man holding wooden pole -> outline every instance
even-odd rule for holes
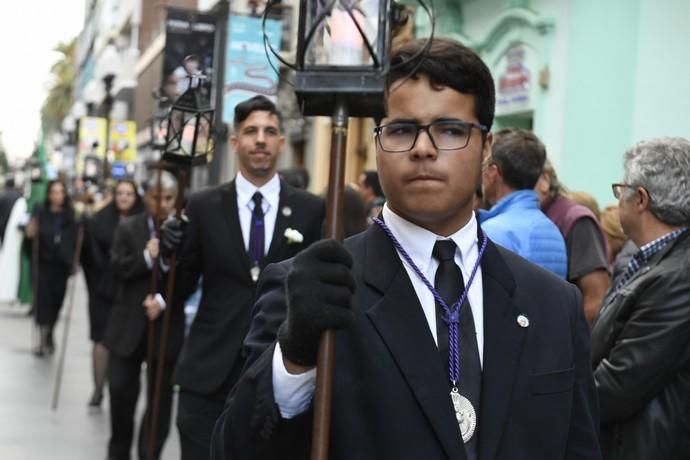
[[[588,329],[577,289],[521,258],[491,243],[482,231],[473,212],[474,193],[481,181],[481,164],[491,151],[495,85],[487,67],[473,51],[452,40],[434,39],[428,49],[424,40],[410,42],[393,52],[386,94],[386,115],[374,130],[379,177],[388,201],[375,225],[342,244],[330,239],[313,244],[290,261],[268,266],[260,279],[252,325],[245,343],[246,367],[214,431],[214,459],[307,459],[313,442],[311,424],[319,338],[324,330],[335,330],[335,362],[333,378],[329,459],[459,459],[599,459],[598,412],[590,364]]]
[[[160,289],[156,295],[150,294],[152,268],[160,261],[160,245],[155,233],[154,219],[163,219],[172,212],[178,190],[177,180],[168,171],[159,171],[149,179],[144,200],[147,211],[127,218],[117,226],[111,253],[111,260],[118,282],[118,286],[111,315],[105,332],[104,343],[110,352],[109,373],[109,384],[111,415],[111,436],[108,448],[108,458],[114,460],[129,459],[134,433],[134,416],[140,388],[141,364],[150,356],[155,357],[146,365],[155,371],[158,358],[157,345],[160,341],[163,309],[166,305],[161,293],[165,283],[159,282]],[[184,337],[184,315],[173,309],[166,353],[159,419],[157,428],[155,452],[151,458],[158,459],[168,434],[170,425],[173,387],[171,380],[172,371]],[[146,423],[142,423],[138,443],[139,459],[147,459],[147,436]],[[148,353],[147,326],[150,320],[154,322],[154,353]],[[149,420],[152,407],[148,407],[144,419]],[[147,388],[148,392],[153,394],[153,388]]]

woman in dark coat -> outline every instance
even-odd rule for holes
[[[53,331],[63,303],[68,279],[71,273],[76,241],[76,227],[75,214],[63,183],[56,180],[48,183],[46,199],[44,205],[36,208],[26,232],[28,238],[38,238],[38,279],[35,320],[40,332],[39,343],[33,353],[38,356],[54,352]]]
[[[89,407],[99,407],[101,403],[108,365],[108,352],[102,342],[104,333],[109,316],[115,291],[115,279],[113,269],[110,262],[110,250],[116,228],[120,220],[126,217],[143,211],[143,204],[137,190],[136,184],[130,180],[122,180],[115,185],[113,200],[107,205],[96,213],[87,221],[86,232],[86,244],[82,259],[93,277],[89,284],[89,297],[90,337],[94,345],[92,353],[93,365],[94,391],[89,401]]]

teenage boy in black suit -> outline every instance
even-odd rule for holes
[[[427,51],[425,39],[409,42],[393,53],[386,97],[387,114],[375,130],[379,176],[387,199],[380,221],[343,244],[330,240],[320,241],[287,262],[268,266],[261,278],[252,326],[245,342],[248,364],[215,428],[214,459],[303,459],[309,456],[316,357],[320,333],[326,329],[336,329],[334,378],[329,459],[397,459],[518,460],[599,459],[597,401],[589,360],[589,334],[577,288],[489,241],[479,227],[473,209],[474,195],[480,183],[482,160],[490,154],[495,89],[489,70],[474,52],[452,40],[434,39]]]
[[[118,285],[112,311],[106,327],[104,343],[110,352],[108,382],[111,412],[111,436],[108,448],[108,458],[115,460],[129,460],[133,436],[135,410],[140,388],[141,363],[146,360],[148,321],[155,321],[155,338],[154,361],[146,365],[156,370],[163,310],[165,302],[160,294],[150,296],[151,272],[154,263],[159,263],[159,241],[154,235],[154,212],[159,207],[158,219],[163,219],[173,211],[177,192],[177,182],[173,175],[164,171],[161,177],[161,190],[157,185],[157,174],[149,179],[144,200],[146,211],[127,218],[120,223],[116,229],[111,253],[111,261]],[[184,319],[182,314],[172,309],[168,337],[156,443],[156,452],[153,458],[158,458],[169,431],[172,400],[172,371],[184,337]],[[138,442],[139,459],[145,460],[148,440],[142,422]],[[165,287],[164,280],[159,280],[159,286]],[[147,413],[153,408],[147,407]],[[152,420],[144,416],[143,420]]]
[[[324,200],[290,186],[278,178],[276,163],[284,142],[280,125],[280,115],[273,103],[263,96],[256,96],[237,105],[235,109],[234,132],[230,140],[238,160],[239,172],[233,181],[199,192],[190,198],[187,208],[188,223],[179,259],[176,299],[183,300],[196,289],[198,280],[202,277],[202,295],[197,313],[181,353],[174,380],[181,387],[177,420],[183,460],[204,460],[210,458],[210,440],[214,425],[223,408],[228,392],[238,378],[243,365],[241,345],[248,329],[258,276],[267,264],[290,258],[320,238],[325,211]],[[179,225],[179,221],[171,220],[164,224],[163,244]]]

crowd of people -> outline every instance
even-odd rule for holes
[[[191,194],[181,215],[174,212],[179,185],[171,172],[154,172],[142,187],[128,179],[119,181],[97,211],[77,215],[64,182],[50,181],[45,202],[23,223],[12,209],[21,198],[7,191],[0,199],[3,246],[19,232],[32,243],[36,283],[34,319],[40,332],[35,354],[41,356],[55,352],[53,334],[70,274],[80,261],[88,287],[94,387],[88,406],[101,407],[107,385],[111,426],[107,459],[130,459],[134,439],[135,409],[145,362],[147,405],[136,445],[139,459],[159,458],[171,426],[174,390],[178,391],[177,425],[183,459],[304,459],[310,455],[318,347],[323,330],[336,330],[329,459],[342,459],[650,459],[684,460],[690,456],[690,295],[690,141],[678,137],[643,140],[625,152],[623,181],[612,185],[614,204],[601,210],[591,195],[567,190],[561,183],[540,139],[530,131],[510,128],[492,132],[495,100],[493,77],[476,53],[453,40],[410,41],[395,50],[387,78],[386,117],[376,122],[377,171],[367,171],[344,191],[344,243],[322,238],[326,211],[324,198],[308,193],[309,173],[298,168],[278,172],[276,166],[284,141],[279,112],[270,100],[258,95],[237,105],[230,142],[239,168],[234,180]],[[183,306],[200,293],[191,325]]]

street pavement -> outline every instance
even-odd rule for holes
[[[90,413],[86,406],[93,388],[91,368],[91,344],[88,333],[88,316],[86,288],[82,276],[78,276],[68,336],[59,403],[56,411],[51,408],[56,375],[63,338],[65,322],[70,296],[70,291],[74,278],[70,279],[61,318],[55,331],[56,351],[55,355],[38,358],[31,353],[32,341],[32,319],[26,316],[26,307],[0,304],[0,460],[30,460],[40,459],[63,460],[98,460],[106,458],[106,448],[110,430],[107,391],[101,410]],[[173,422],[162,456],[163,460],[179,459],[179,438]],[[139,397],[138,410],[143,411],[143,397]],[[132,459],[138,458],[133,447]],[[142,372],[142,394],[144,385]],[[137,420],[142,419],[139,412]]]

